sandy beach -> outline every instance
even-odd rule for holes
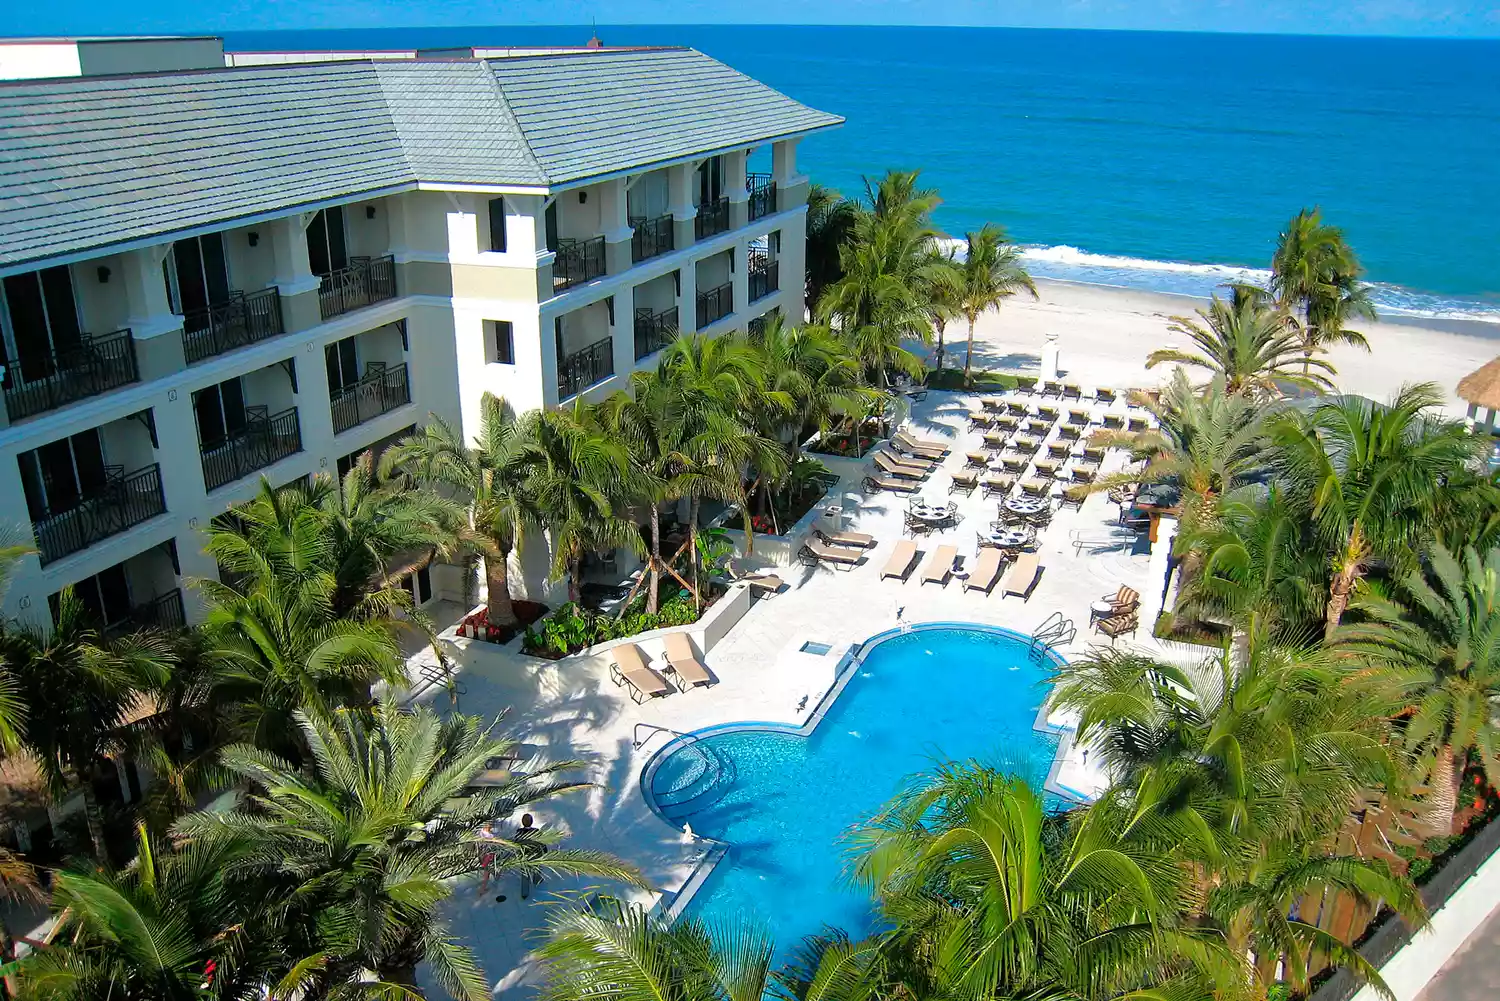
[[[1170,367],[1144,368],[1148,353],[1167,344],[1188,348],[1192,342],[1168,330],[1170,316],[1190,314],[1205,302],[1191,297],[1064,282],[1038,280],[1039,301],[1021,295],[980,318],[975,330],[975,366],[1035,375],[1046,333],[1058,333],[1062,374],[1085,385],[1155,386],[1170,376]],[[1377,399],[1387,399],[1405,383],[1433,381],[1448,395],[1450,412],[1461,416],[1466,408],[1454,393],[1457,382],[1465,375],[1500,354],[1500,324],[1453,324],[1469,330],[1446,330],[1416,325],[1403,320],[1359,325],[1373,348],[1369,353],[1345,347],[1335,348],[1327,357],[1338,369],[1336,381],[1342,389]],[[962,365],[966,327],[962,320],[948,326],[946,366]]]

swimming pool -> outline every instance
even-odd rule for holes
[[[772,931],[781,954],[830,923],[860,935],[874,926],[866,894],[847,885],[840,836],[884,803],[906,778],[940,760],[975,758],[1026,775],[1040,789],[1057,748],[1056,736],[1033,729],[1056,655],[1041,650],[1033,657],[1029,637],[988,627],[942,624],[879,636],[866,645],[845,686],[809,736],[782,725],[739,724],[702,731],[663,747],[643,771],[643,788],[654,809],[676,827],[688,822],[695,833],[727,843],[728,851],[687,905],[687,912],[709,921],[751,918]]]

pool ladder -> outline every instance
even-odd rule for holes
[[[1061,612],[1055,612],[1031,633],[1029,648],[1031,658],[1035,661],[1040,661],[1047,647],[1065,645],[1072,642],[1076,636],[1076,628],[1072,620],[1064,617]]]

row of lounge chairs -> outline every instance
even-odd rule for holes
[[[692,687],[709,687],[717,681],[703,665],[694,651],[686,633],[669,633],[664,636],[665,650],[662,671],[649,667],[644,654],[635,643],[624,643],[612,649],[611,678],[618,685],[626,689],[633,701],[639,704],[650,698],[663,697],[672,693],[673,688],[665,676],[676,676],[678,691],[685,691]]]
[[[1000,577],[1005,557],[1000,549],[982,548],[964,583],[964,589],[991,593]],[[1024,553],[1013,564],[1002,588],[1004,594],[1028,598],[1042,570],[1036,553]],[[920,576],[921,584],[934,583],[944,587],[952,576],[958,552],[954,545],[939,545],[931,554],[923,566]],[[914,540],[902,539],[897,542],[890,557],[881,572],[881,579],[895,579],[904,583],[909,579],[917,560],[918,552]]]

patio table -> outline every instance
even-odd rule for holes
[[[1038,514],[1049,506],[1048,498],[1038,497],[1018,496],[1005,501],[1005,508],[1018,514],[1027,515]]]

